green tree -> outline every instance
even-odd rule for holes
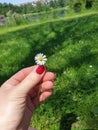
[[[39,12],[43,11],[43,7],[42,9],[43,6],[41,2],[39,1],[37,1],[36,4],[36,8],[37,12]]]
[[[49,6],[53,8],[57,8],[58,6],[58,2],[55,0],[50,0],[49,5]]]
[[[85,8],[86,7],[88,9],[92,8],[94,0],[86,0]]]
[[[65,6],[65,0],[58,0],[58,6],[63,7]]]
[[[26,5],[27,9],[27,13],[29,13],[33,12],[33,5],[30,3],[29,3]]]

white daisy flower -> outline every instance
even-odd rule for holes
[[[79,118],[81,117],[76,117],[77,120],[81,119]]]
[[[47,60],[46,55],[42,54],[44,53],[40,53],[35,56],[35,60],[36,64],[40,65],[44,65],[45,64]]]
[[[94,66],[91,65],[88,67],[92,68]]]
[[[74,95],[73,97],[73,101],[77,101],[77,99]]]

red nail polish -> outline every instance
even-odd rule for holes
[[[37,74],[42,74],[45,70],[45,66],[41,65],[40,64],[36,70]]]

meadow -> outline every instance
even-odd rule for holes
[[[49,99],[39,106],[35,111],[31,121],[31,126],[36,128],[39,130],[71,130],[98,129],[98,13],[93,13],[80,16],[71,17],[67,19],[65,18],[48,21],[39,24],[29,25],[25,25],[18,27],[12,27],[12,29],[4,29],[0,28],[0,84],[1,84],[16,72],[22,68],[34,65],[34,56],[38,53],[45,53],[48,59],[46,65],[49,71],[56,72],[57,76],[55,80],[55,84],[53,94]]]

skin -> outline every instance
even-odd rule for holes
[[[36,107],[45,100],[52,95],[52,91],[54,83],[54,79],[56,76],[54,73],[50,72],[46,72],[46,69],[42,74],[38,74],[37,75],[36,70],[38,66],[34,66],[30,67],[23,69],[14,75],[3,84],[0,89],[0,129],[5,130],[36,130],[34,129],[29,128],[29,125],[32,115],[33,112]]]

